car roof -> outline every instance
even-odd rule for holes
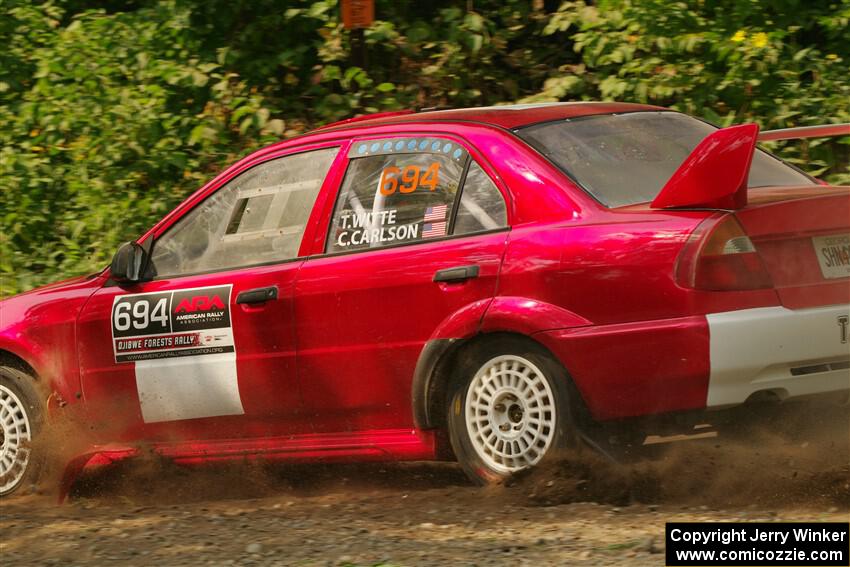
[[[471,108],[390,112],[367,115],[330,124],[311,131],[317,133],[356,127],[364,127],[416,122],[469,122],[480,123],[508,129],[514,129],[533,124],[584,116],[643,111],[653,111],[668,110],[662,107],[641,104],[610,102],[571,102],[561,103],[546,103],[518,104]]]

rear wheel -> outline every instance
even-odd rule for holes
[[[512,338],[498,338],[476,346],[461,366],[449,401],[448,422],[451,444],[460,463],[471,478],[481,484],[497,482],[516,472],[536,466],[557,449],[567,446],[576,436],[568,399],[568,377],[561,365],[539,346],[529,341]]]
[[[0,496],[6,496],[24,485],[35,481],[37,477],[38,460],[34,454],[31,445],[40,427],[43,407],[33,383],[34,378],[14,368],[0,365]]]

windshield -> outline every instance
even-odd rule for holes
[[[683,114],[667,111],[658,111],[584,117],[540,124],[522,128],[516,134],[545,155],[603,204],[610,208],[652,201],[684,160],[704,138],[717,129],[709,124]],[[801,185],[816,184],[812,179],[769,154],[757,149],[754,155],[748,182],[748,187]]]

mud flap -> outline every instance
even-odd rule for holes
[[[93,465],[108,465],[127,458],[137,456],[139,452],[137,448],[127,447],[102,447],[82,453],[69,461],[64,467],[59,484],[59,491],[57,497],[57,503],[62,504],[66,501],[75,482],[86,468]]]

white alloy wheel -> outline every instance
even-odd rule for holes
[[[0,494],[5,494],[12,491],[21,480],[26,472],[30,456],[28,445],[32,438],[32,432],[26,406],[16,394],[4,385],[0,385]]]
[[[557,413],[555,396],[547,378],[537,366],[527,359],[516,355],[504,355],[489,360],[480,368],[471,381],[467,391],[464,412],[468,434],[475,451],[487,466],[500,473],[512,473],[535,465],[542,459],[552,444],[556,434]]]

